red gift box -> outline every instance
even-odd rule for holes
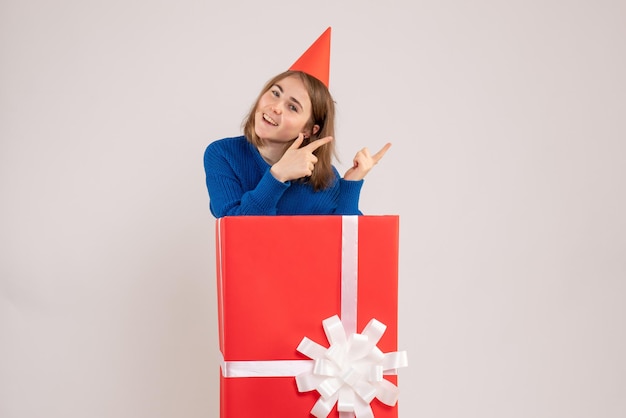
[[[303,336],[326,347],[330,344],[321,322],[334,315],[340,316],[347,334],[361,332],[373,317],[388,327],[375,345],[384,353],[397,352],[398,238],[399,217],[395,216],[273,216],[225,217],[217,220],[216,229],[217,253],[217,280],[219,345],[223,359],[220,380],[220,417],[225,418],[282,418],[307,417],[321,395],[315,391],[299,392],[294,376],[311,368],[312,360],[296,350]],[[370,404],[376,418],[398,418],[397,405],[389,407],[375,398]],[[397,384],[397,375],[385,375],[384,379]],[[329,417],[340,417],[335,405]]]

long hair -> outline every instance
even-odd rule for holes
[[[304,128],[311,129],[315,125],[320,126],[317,134],[312,134],[309,140],[305,139],[302,146],[318,139],[330,136],[335,137],[335,110],[334,101],[328,89],[320,80],[303,72],[288,70],[274,77],[266,83],[242,124],[244,135],[250,143],[258,147],[263,145],[262,141],[255,133],[255,114],[260,99],[271,87],[287,77],[295,76],[301,79],[310,98],[312,106],[311,117]],[[332,166],[332,159],[335,154],[334,140],[316,149],[313,153],[318,159],[311,176],[299,180],[308,182],[317,191],[329,187],[332,183],[335,177]],[[294,141],[289,141],[285,146],[285,150],[292,145]]]

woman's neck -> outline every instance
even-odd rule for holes
[[[258,149],[259,152],[263,158],[268,164],[273,165],[281,159],[284,153],[285,149],[285,144],[274,143],[266,141],[263,141],[263,145],[259,146]]]

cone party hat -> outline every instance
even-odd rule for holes
[[[330,56],[330,49],[331,27],[328,27],[319,37],[302,55],[289,69],[304,72],[315,77],[324,83],[328,88],[329,84]]]

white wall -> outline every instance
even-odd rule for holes
[[[366,181],[361,206],[366,213],[401,215],[400,348],[409,351],[410,368],[401,370],[401,417],[482,418],[623,418],[626,414],[626,110],[626,3],[619,1],[420,1],[214,2],[186,0],[3,1],[0,5],[0,412],[2,418],[217,417],[218,364],[214,274],[213,224],[203,179],[202,152],[210,141],[239,133],[240,122],[265,80],[289,66],[327,26],[333,26],[331,84],[339,110],[338,143],[343,168],[362,145],[377,149],[389,140],[395,145]]]

